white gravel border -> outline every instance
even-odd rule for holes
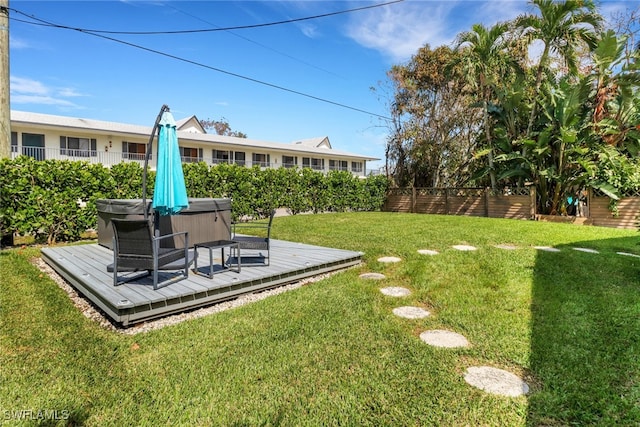
[[[47,274],[71,299],[75,307],[79,309],[84,316],[91,320],[95,321],[102,327],[109,330],[128,335],[133,335],[159,329],[188,320],[199,318],[212,314],[217,313],[265,299],[269,297],[296,289],[308,284],[317,282],[325,278],[348,269],[343,269],[307,278],[300,281],[258,292],[242,295],[236,298],[193,310],[148,321],[126,327],[114,322],[103,312],[90,301],[80,294],[61,276],[40,258],[34,258],[30,261],[43,272]],[[359,268],[360,264],[348,268]]]

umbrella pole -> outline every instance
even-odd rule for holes
[[[146,195],[147,193],[146,189],[147,185],[147,171],[153,140],[158,130],[158,126],[164,112],[169,110],[169,108],[165,103],[161,108],[156,120],[149,139],[146,149],[143,172],[143,203],[144,219],[147,220],[148,218],[148,212],[146,200]]]

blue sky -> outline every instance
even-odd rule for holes
[[[433,47],[452,43],[459,32],[468,30],[474,22],[488,25],[513,18],[530,10],[528,2],[520,0],[498,1],[407,0],[399,3],[355,12],[293,23],[249,29],[167,35],[103,34],[150,50],[146,50],[78,31],[31,24],[34,20],[14,11],[10,12],[10,41],[11,109],[152,126],[160,107],[167,103],[177,120],[194,114],[200,119],[226,119],[234,130],[242,131],[255,139],[286,143],[305,138],[328,136],[334,148],[383,159],[368,165],[374,168],[384,165],[384,146],[388,128],[381,116],[388,116],[388,99],[391,94],[385,89],[386,73],[394,64],[405,63],[425,42]],[[320,15],[377,4],[385,1],[161,1],[157,0],[119,1],[36,1],[10,0],[9,7],[34,18],[78,29],[135,32],[192,30],[254,25]],[[601,1],[601,13],[605,16],[640,7],[640,1]],[[192,62],[188,63],[151,51],[156,51]],[[324,102],[309,97],[322,98],[332,103]]]

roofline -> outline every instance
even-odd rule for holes
[[[11,110],[11,123],[26,125],[37,126],[44,128],[63,128],[81,130],[89,130],[107,135],[132,135],[149,137],[153,127],[81,118],[27,112],[15,110]],[[331,148],[306,147],[288,143],[266,141],[213,134],[201,134],[184,131],[177,131],[178,138],[183,141],[190,141],[202,143],[220,143],[236,147],[251,147],[257,149],[266,149],[276,151],[303,153],[329,156],[333,155],[361,160],[371,161],[380,160],[379,158],[357,154]]]

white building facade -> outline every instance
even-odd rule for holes
[[[138,162],[143,165],[147,145],[152,131],[152,127],[18,111],[11,111],[11,151],[12,159],[23,154],[40,160],[49,159],[81,160],[101,164],[107,167],[122,162]],[[262,168],[309,168],[324,172],[335,170],[348,171],[357,176],[365,176],[367,172],[366,162],[380,159],[333,149],[328,137],[313,138],[286,143],[270,142],[251,139],[207,134],[196,117],[191,117],[177,121],[178,142],[183,163],[203,162],[209,165],[228,163],[249,167],[258,166]],[[150,167],[155,168],[154,154],[157,150],[157,138],[153,140]]]

